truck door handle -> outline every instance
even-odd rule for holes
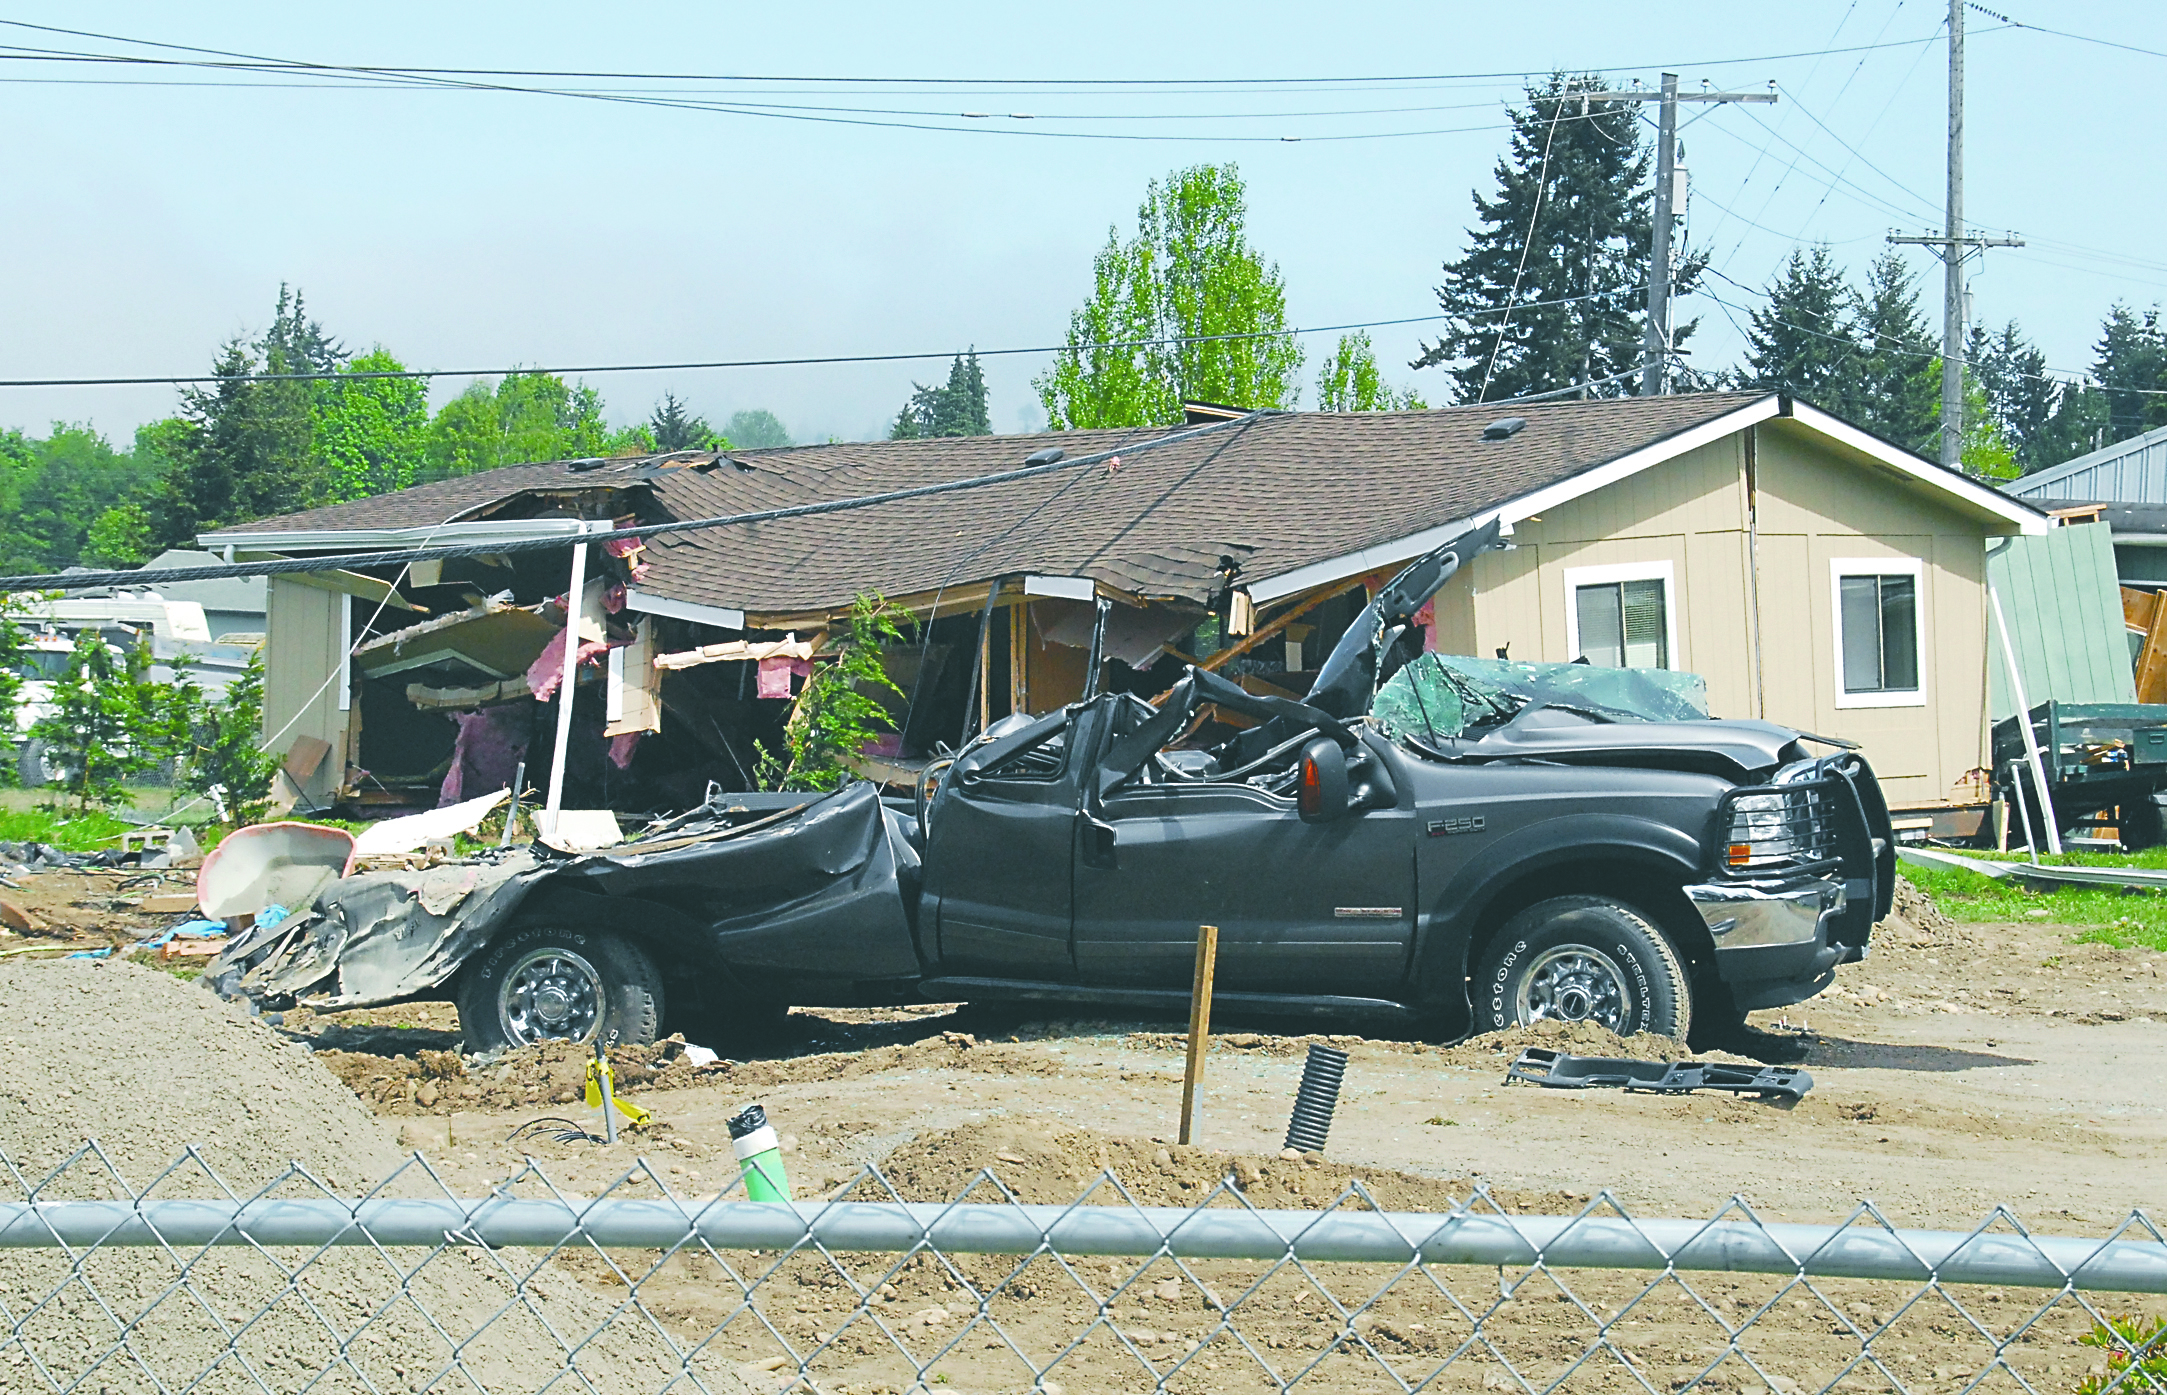
[[[1085,865],[1097,868],[1112,869],[1118,865],[1116,855],[1117,831],[1114,826],[1085,814],[1081,820],[1080,841],[1080,856]]]

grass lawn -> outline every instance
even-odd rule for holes
[[[2066,887],[2039,890],[2015,880],[2000,881],[1960,870],[1924,866],[1900,863],[1901,875],[1930,896],[1943,911],[1957,921],[2041,921],[2081,928],[2072,939],[2167,951],[2167,895],[2155,890],[2108,887]],[[2167,849],[2154,849],[2129,857],[2077,852],[2040,860],[2074,865],[2167,868]],[[2007,860],[2022,860],[2024,855],[2016,852]]]

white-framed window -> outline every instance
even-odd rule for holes
[[[1831,569],[1835,642],[1835,705],[1839,708],[1922,706],[1926,704],[1923,593],[1923,565],[1917,558],[1833,559]]]
[[[1565,568],[1567,660],[1586,659],[1598,666],[1669,669],[1677,663],[1676,638],[1678,631],[1673,563],[1665,561]]]

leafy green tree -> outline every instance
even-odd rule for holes
[[[946,384],[937,386],[914,384],[915,390],[891,429],[891,439],[904,439],[991,435],[986,382],[975,348],[967,355],[954,358]]]
[[[1866,285],[1854,302],[1854,330],[1860,345],[1844,408],[1836,408],[1860,425],[1890,441],[1920,454],[1936,454],[1940,430],[1940,366],[1934,337],[1921,312],[1917,282],[1893,248],[1879,255],[1868,270]]]
[[[773,413],[764,409],[745,409],[732,413],[724,433],[735,448],[748,449],[786,448],[793,443],[787,428]]]
[[[760,747],[757,777],[764,788],[833,792],[855,776],[854,766],[865,746],[882,732],[895,730],[886,709],[872,694],[883,691],[902,697],[902,692],[887,675],[881,657],[884,646],[900,642],[908,613],[874,593],[856,597],[847,625],[832,658],[817,658],[784,731],[787,763]]]
[[[116,506],[148,499],[158,484],[155,466],[118,449],[88,425],[53,423],[50,435],[41,441],[17,430],[0,434],[0,567],[24,571],[52,571],[83,561],[87,537],[95,522]]]
[[[240,676],[229,686],[219,703],[195,702],[189,710],[187,748],[179,769],[183,788],[210,797],[218,806],[221,817],[240,824],[260,820],[280,759],[259,749],[265,672],[260,652],[252,653]]]
[[[1317,385],[1319,410],[1335,412],[1359,412],[1424,410],[1427,406],[1413,389],[1395,390],[1383,381],[1367,331],[1356,331],[1342,336],[1334,352],[1327,357],[1320,369]]]
[[[15,617],[24,606],[26,598],[20,595],[0,595],[0,730],[11,743],[17,731],[17,710],[25,677],[25,666],[30,652],[29,637]],[[0,787],[19,783],[19,768],[15,759],[0,761]]]
[[[1095,293],[1071,317],[1065,349],[1035,383],[1053,430],[1179,423],[1183,400],[1200,400],[1253,409],[1293,407],[1298,397],[1302,351],[1290,332],[1280,271],[1250,247],[1246,236],[1245,187],[1234,165],[1181,169],[1147,186],[1135,236],[1123,243],[1114,228],[1094,263]]]
[[[572,387],[554,374],[519,371],[493,384],[478,379],[439,410],[429,432],[427,473],[431,479],[465,475],[510,464],[593,457],[611,453],[613,437],[604,420],[601,394],[584,384]]]
[[[139,566],[150,558],[153,534],[151,517],[141,504],[129,502],[107,509],[90,528],[84,546],[84,557],[100,565],[115,567]]]
[[[427,379],[349,376],[405,372],[405,365],[380,345],[343,365],[341,377],[322,385],[314,423],[314,448],[327,462],[337,500],[357,499],[402,489],[417,481],[425,466],[428,434]]]
[[[661,453],[713,449],[718,435],[704,418],[694,414],[671,392],[666,392],[664,400],[655,409],[648,424],[649,432],[655,451]]]
[[[1767,304],[1752,312],[1748,329],[1746,363],[1738,376],[1741,386],[1796,394],[1847,418],[1854,415],[1861,353],[1852,318],[1855,297],[1825,243],[1809,250],[1797,247],[1767,289]]]
[[[1412,367],[1445,367],[1456,402],[1499,400],[1591,383],[1590,395],[1611,396],[1639,391],[1636,369],[1643,359],[1646,269],[1652,240],[1651,146],[1639,120],[1639,103],[1591,102],[1583,94],[1610,86],[1600,75],[1553,73],[1543,84],[1526,88],[1526,104],[1509,112],[1512,128],[1507,152],[1495,165],[1495,196],[1473,195],[1476,220],[1463,256],[1445,263],[1437,301],[1450,319],[1438,341],[1425,347]],[[1675,295],[1689,294],[1702,272],[1704,259],[1688,254],[1674,267]],[[1697,324],[1673,322],[1673,350],[1681,355]]]

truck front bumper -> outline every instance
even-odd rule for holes
[[[1830,922],[1847,908],[1847,892],[1844,883],[1818,876],[1776,881],[1719,882],[1684,886],[1683,891],[1704,919],[1713,942],[1718,970],[1742,1010],[1788,1005],[1813,997],[1832,981],[1836,965],[1851,957],[1843,945],[1829,943]]]

